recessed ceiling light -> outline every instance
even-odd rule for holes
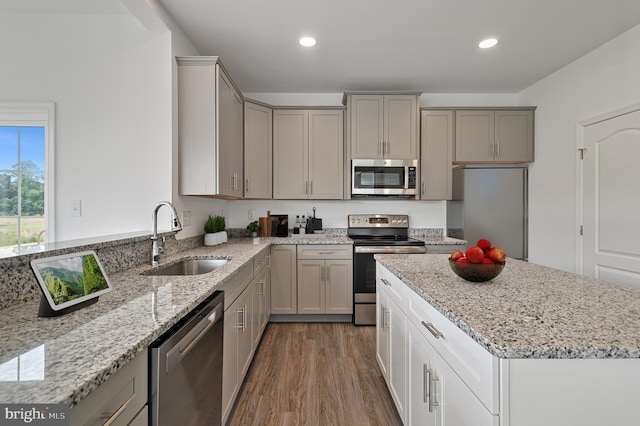
[[[498,40],[494,38],[488,38],[490,39],[486,39],[480,42],[478,46],[483,49],[485,49],[493,47],[498,43]]]
[[[301,37],[299,40],[299,44],[305,47],[312,47],[316,45],[316,43],[317,43],[315,38],[308,36],[304,36],[306,37]]]

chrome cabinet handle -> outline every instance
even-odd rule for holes
[[[108,426],[112,425],[115,420],[121,415],[131,402],[136,395],[135,392],[113,413],[103,413],[100,418],[106,420],[102,426]]]
[[[309,181],[309,188],[310,186],[309,193],[310,195],[313,194],[313,181]]]
[[[390,282],[383,278],[381,278],[381,281],[387,286],[392,286]]]
[[[436,329],[431,323],[427,323],[421,320],[421,324],[437,339],[444,337],[443,333]]]
[[[496,157],[500,157],[500,143],[498,140],[496,143]]]
[[[244,307],[240,307],[242,308],[238,308],[237,313],[239,315],[239,319],[240,323],[237,326],[237,328],[244,330]]]
[[[245,181],[245,192],[248,193],[250,192],[249,187],[249,178],[246,178]]]
[[[430,405],[430,396],[431,387],[430,389],[431,375],[431,370],[429,369],[427,364],[423,364],[423,402]]]
[[[489,156],[492,157],[494,156],[494,145],[495,144],[491,143],[489,145]]]
[[[429,412],[433,412],[434,407],[438,407],[439,403],[435,400],[434,389],[434,382],[435,382],[439,381],[438,377],[432,376],[434,377],[430,377],[430,379],[428,383],[430,399],[429,397]]]

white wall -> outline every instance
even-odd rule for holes
[[[591,118],[640,101],[640,25],[636,27],[526,89],[520,95],[520,103],[537,105],[535,133],[535,161],[529,169],[529,261],[573,272],[576,270],[576,245],[578,224],[576,218],[576,177],[577,161],[576,128],[579,123]]]
[[[171,84],[171,98],[172,118],[171,122],[172,152],[172,171],[171,176],[172,180],[171,189],[173,203],[178,211],[183,225],[183,231],[177,234],[177,238],[180,239],[203,234],[203,224],[209,214],[228,216],[228,201],[208,198],[185,196],[179,196],[179,153],[178,120],[177,67],[176,56],[199,56],[198,51],[162,5],[156,0],[147,0],[150,7],[146,12],[155,14],[171,32],[171,52],[170,57],[172,77]],[[190,212],[190,224],[184,220],[184,211]]]
[[[0,52],[3,58],[0,70],[0,101],[52,101],[56,103],[55,168],[55,195],[56,199],[55,228],[57,241],[151,229],[151,211],[157,201],[171,198],[171,101],[170,32],[147,32],[132,15],[31,14],[0,14]],[[82,200],[82,217],[70,217],[70,200]]]

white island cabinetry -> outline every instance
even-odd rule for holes
[[[544,311],[544,323],[526,324],[518,322],[523,314],[526,321],[540,321],[519,311],[522,306],[532,306],[526,302],[559,287],[563,288],[563,297],[574,298],[573,291],[583,291],[583,300],[590,298],[585,292],[596,291],[601,305],[596,308],[610,312],[610,304],[627,303],[634,311],[640,304],[640,295],[593,280],[512,259],[501,275],[489,283],[475,284],[460,279],[449,270],[446,255],[415,255],[409,260],[398,255],[379,255],[377,267],[378,308],[377,356],[389,389],[401,417],[406,425],[471,426],[496,426],[635,425],[640,417],[640,392],[637,385],[640,381],[640,360],[637,355],[636,319],[626,319],[632,325],[620,324],[622,318],[610,313],[612,324],[618,324],[619,338],[598,325],[575,322],[581,314],[574,312],[570,301],[561,301],[557,305],[563,316],[552,318],[548,311]],[[394,371],[393,355],[405,352],[405,369]],[[501,310],[492,305],[490,297],[497,297],[506,308]],[[392,287],[396,295],[405,292],[404,304],[388,292]],[[591,341],[590,345],[572,347],[573,341]],[[403,330],[401,336],[395,336],[395,343],[389,344],[393,331]],[[587,337],[567,332],[577,326]],[[402,313],[402,318],[387,314],[390,308]],[[611,339],[617,339],[626,346],[617,347]],[[483,305],[474,305],[473,301],[485,300]],[[526,277],[527,287],[518,283]],[[545,338],[550,332],[556,340]],[[483,299],[477,296],[482,289]]]

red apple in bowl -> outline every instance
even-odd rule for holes
[[[492,247],[486,252],[486,257],[490,259],[494,262],[497,263],[501,263],[505,261],[506,255],[504,251],[499,247]]]
[[[492,246],[491,242],[488,240],[484,238],[480,238],[482,239],[479,239],[476,245],[480,248],[486,253],[486,251],[490,249]]]
[[[469,247],[466,251],[466,256],[469,260],[469,262],[474,263],[482,263],[483,258],[485,257],[484,252],[481,248],[477,246]]]

